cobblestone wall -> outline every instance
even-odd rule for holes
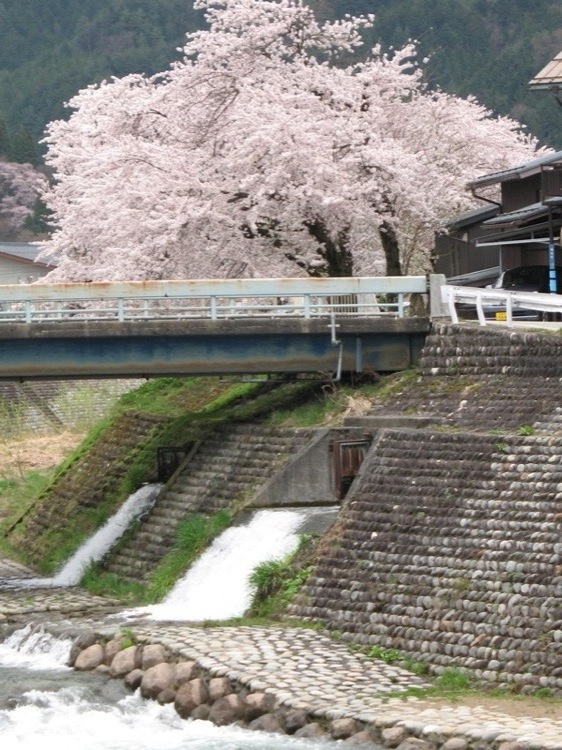
[[[487,435],[385,430],[362,471],[359,485],[341,513],[336,526],[322,542],[318,566],[293,614],[321,620],[358,643],[396,649],[439,670],[449,667],[468,668],[485,681],[562,689],[562,437],[498,437]]]
[[[556,333],[542,333],[534,331],[512,330],[505,328],[481,327],[477,325],[434,323],[431,334],[427,337],[420,362],[422,372],[427,375],[499,375],[543,377],[562,377],[562,336]]]
[[[429,418],[424,430],[382,429],[336,523],[320,544],[317,567],[291,612],[298,617],[318,619],[356,643],[397,650],[439,672],[451,667],[466,669],[486,681],[531,692],[542,686],[562,694],[562,440],[559,375],[562,371],[562,341],[556,335],[516,333],[463,326],[437,325],[423,352],[420,378],[374,407],[374,414],[419,414]]]
[[[106,564],[107,570],[126,580],[147,580],[156,566],[175,544],[179,524],[191,515],[199,513],[209,514],[227,508],[254,492],[282,467],[291,455],[310,439],[310,431],[278,428],[252,424],[232,424],[212,432],[186,460],[166,486],[153,508],[138,530],[130,539]]]

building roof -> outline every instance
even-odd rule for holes
[[[562,50],[529,82],[528,86],[530,90],[547,89],[556,89],[562,86]]]
[[[547,165],[558,164],[562,165],[562,151],[558,151],[546,155],[518,166],[505,170],[485,175],[467,184],[469,188],[477,188],[495,184],[527,178],[540,173],[542,168]]]
[[[488,205],[475,208],[454,217],[449,220],[447,225],[450,230],[460,229],[477,224],[493,217],[499,212],[500,207],[497,205],[488,204]]]
[[[514,225],[523,224],[537,219],[548,214],[549,208],[542,203],[538,202],[516,210],[498,215],[484,222],[486,226],[493,227],[505,225]]]
[[[36,260],[40,252],[40,248],[30,243],[0,242],[0,257],[8,257],[24,263],[31,263],[50,268],[53,265],[51,264]]]

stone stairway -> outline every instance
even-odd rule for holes
[[[192,514],[202,513],[207,515],[228,507],[253,493],[279,470],[289,458],[310,439],[310,432],[303,430],[293,430],[240,423],[218,428],[199,444],[191,453],[168,483],[139,529],[106,563],[106,569],[126,580],[147,580],[155,567],[174,544],[179,524]]]
[[[491,682],[562,689],[562,517],[560,500],[562,484],[562,436],[536,435],[530,436],[395,430],[385,430],[375,444],[338,519],[319,546],[318,565],[292,609],[292,615],[323,621],[357,643],[380,645],[428,662],[433,668],[462,667]]]

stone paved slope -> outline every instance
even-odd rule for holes
[[[425,430],[381,430],[335,525],[319,547],[316,570],[291,612],[299,617],[319,619],[352,641],[397,650],[428,664],[435,673],[449,667],[469,669],[480,679],[530,692],[543,686],[562,694],[562,442],[559,371],[562,374],[562,339],[548,335],[482,331],[473,327],[440,326],[428,340],[422,359],[421,375],[410,386],[373,406],[373,413],[418,415],[430,418]]]
[[[182,520],[196,513],[210,514],[224,508],[229,508],[262,485],[311,437],[309,432],[261,426],[257,424],[232,424],[215,431],[203,441],[196,452],[187,459],[167,485],[138,531],[106,564],[106,569],[126,580],[147,580],[160,560],[173,547],[178,527]]]
[[[453,703],[399,696],[408,687],[423,686],[423,680],[396,666],[369,659],[352,651],[343,643],[333,641],[317,631],[298,628],[221,627],[195,628],[182,623],[139,623],[133,626],[140,650],[151,644],[161,643],[178,660],[195,660],[208,682],[212,678],[226,678],[232,686],[239,685],[245,694],[265,692],[274,699],[281,716],[302,711],[308,722],[316,722],[317,734],[308,736],[343,737],[366,728],[362,747],[395,747],[411,738],[416,738],[410,746],[423,750],[467,750],[474,747],[484,750],[561,750],[562,718],[557,706],[545,705],[542,716],[524,700],[512,705],[489,697],[483,705],[468,705],[461,699]],[[47,630],[66,637],[77,636],[85,643],[91,643],[91,632],[104,641],[120,634],[121,624],[115,614],[108,620],[105,612],[115,611],[115,603],[72,589],[38,589],[30,601],[29,591],[0,590],[0,634],[3,620],[7,630],[29,623],[44,622]]]
[[[167,420],[159,416],[129,412],[120,416],[112,428],[104,433],[103,440],[99,440],[65,472],[61,474],[48,493],[39,499],[10,533],[10,542],[23,551],[27,560],[31,563],[41,560],[46,551],[50,551],[50,539],[52,532],[67,529],[69,524],[75,523],[76,514],[85,511],[94,512],[125,474],[131,456],[142,447],[143,443],[167,425]],[[95,530],[95,519],[92,519],[91,533]]]

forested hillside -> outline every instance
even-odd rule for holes
[[[154,72],[164,70],[175,57],[187,31],[202,23],[201,14],[193,10],[191,0],[0,0],[0,110],[13,137],[24,128],[39,138],[46,122],[64,115],[63,102],[89,83],[135,71]],[[562,48],[562,5],[557,0],[429,0],[309,0],[324,17],[373,11],[378,17],[369,42],[381,42],[384,49],[403,45],[410,37],[419,40],[421,54],[430,56],[430,83],[460,95],[473,94],[500,114],[510,114],[528,125],[530,130],[552,145],[562,149],[562,111],[548,93],[525,91],[528,80]]]

